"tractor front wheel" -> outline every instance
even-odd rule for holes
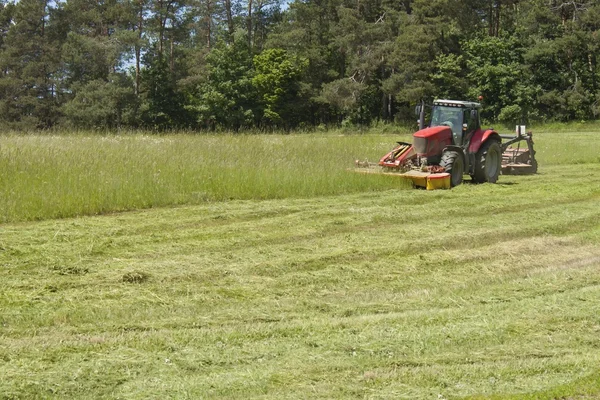
[[[440,166],[444,168],[445,172],[449,173],[451,176],[451,186],[454,187],[459,185],[462,183],[464,171],[464,165],[463,156],[459,152],[450,150],[443,153],[440,164]]]
[[[476,154],[476,161],[474,174],[472,177],[475,182],[479,183],[483,183],[487,182],[492,183],[496,183],[500,174],[501,170],[502,154],[500,146],[497,140],[487,140]]]

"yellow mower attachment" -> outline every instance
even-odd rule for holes
[[[372,174],[394,176],[405,179],[410,180],[414,186],[424,188],[428,190],[445,189],[451,189],[451,177],[449,173],[435,173],[417,170],[411,170],[404,172],[385,171],[378,167],[378,165],[367,161],[363,162],[357,160],[355,170],[353,171],[364,174]]]
[[[450,189],[451,185],[449,173],[434,173],[412,170],[399,175],[410,180],[411,180],[414,186],[419,187],[426,188],[427,190],[446,189]]]
[[[436,174],[432,174],[427,177],[427,183],[426,190],[447,189],[451,189],[451,175],[448,173],[438,173]]]

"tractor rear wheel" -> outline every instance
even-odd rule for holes
[[[445,172],[449,173],[451,176],[451,188],[459,185],[462,183],[464,171],[464,163],[462,154],[456,151],[448,151],[444,152],[441,159],[440,166],[444,168]]]
[[[472,177],[475,182],[479,183],[483,183],[487,182],[492,183],[496,183],[500,174],[501,170],[502,154],[500,145],[497,140],[487,140],[476,154],[476,161],[474,173]]]

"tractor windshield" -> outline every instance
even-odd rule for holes
[[[438,106],[434,106],[432,112],[431,127],[445,125],[449,126],[455,136],[461,135],[463,126],[463,108],[457,107]]]

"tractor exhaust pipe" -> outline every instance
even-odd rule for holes
[[[417,105],[415,109],[415,114],[420,117],[418,121],[419,125],[419,130],[420,130],[424,129],[425,125],[425,102],[421,100],[421,104]]]

